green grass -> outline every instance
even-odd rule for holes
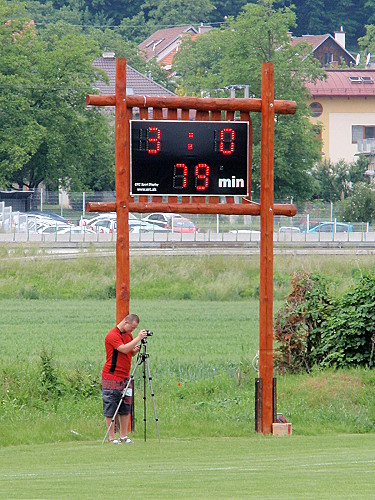
[[[131,284],[131,298],[138,299],[240,301],[258,297],[259,285],[259,256],[208,255],[206,256],[130,257]],[[76,299],[80,300],[113,298],[115,290],[115,257],[96,258],[86,254],[79,259],[65,261],[48,260],[0,259],[0,299],[15,298],[40,299]],[[295,270],[318,271],[330,278],[339,292],[348,288],[367,270],[375,271],[375,262],[372,256],[324,256],[320,255],[302,256],[276,256],[274,262],[274,299],[281,300],[290,292],[290,276]],[[24,247],[24,252],[29,251],[27,246],[17,248],[19,254]],[[6,247],[1,250],[6,253]]]
[[[257,259],[209,258],[132,259],[132,310],[141,316],[141,326],[154,331],[147,345],[150,361],[161,440],[158,445],[150,392],[147,386],[147,440],[144,444],[142,367],[135,375],[136,427],[133,446],[100,445],[106,429],[101,408],[100,373],[104,359],[104,336],[115,322],[115,300],[103,300],[114,281],[114,261],[110,259],[80,259],[63,263],[6,261],[0,263],[0,410],[0,498],[104,498],[128,494],[133,498],[224,498],[372,498],[375,486],[374,466],[375,432],[375,371],[366,369],[315,372],[310,375],[278,376],[278,407],[293,424],[293,435],[281,438],[256,435],[254,431],[254,372],[251,362],[258,348],[259,303],[256,297],[259,277]],[[288,291],[290,273],[294,268],[318,269],[332,277],[339,289],[345,289],[365,269],[373,269],[373,259],[327,259],[320,257],[301,259],[289,258],[275,259],[275,287],[279,298]],[[47,364],[42,369],[41,355]],[[275,310],[281,305],[276,299]]]
[[[27,444],[73,440],[70,430],[74,429],[88,440],[99,439],[105,432],[101,408],[100,373],[104,360],[104,336],[113,325],[115,300],[57,300],[2,300],[0,349],[2,353],[0,364],[0,444],[9,446],[21,441]],[[258,300],[252,299],[244,302],[133,300],[131,309],[139,313],[142,326],[155,332],[147,344],[161,434],[164,438],[198,436],[247,436],[254,433],[254,379],[257,375],[250,365],[258,347]],[[371,370],[317,372],[312,375],[278,377],[278,407],[293,424],[295,435],[307,435],[336,433],[375,432],[375,372]],[[136,374],[136,439],[143,434],[142,370],[141,366]],[[149,434],[156,438],[156,429],[149,390],[147,386]],[[42,351],[50,358],[50,366],[42,370],[41,361]]]
[[[98,442],[83,442],[30,446],[20,445],[3,449],[0,455],[0,498],[115,498],[120,497],[166,499],[210,499],[279,498],[292,499],[373,498],[375,485],[374,464],[375,435],[366,436],[337,435],[308,437],[294,436],[280,438],[257,436],[251,438],[179,439],[162,439],[160,446],[155,440],[139,441],[134,445],[120,446],[102,445]]]

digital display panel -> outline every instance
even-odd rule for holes
[[[130,129],[131,137],[131,195],[192,195],[197,196],[224,195],[248,195],[248,147],[248,122],[196,121],[182,121],[162,120],[158,121],[142,120],[132,120]]]

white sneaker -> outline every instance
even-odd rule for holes
[[[120,439],[121,440],[117,439],[114,439],[109,441],[111,444],[121,444],[122,440]]]
[[[120,438],[120,442],[126,444],[133,444],[133,441],[129,438],[126,436],[127,437],[122,437]]]

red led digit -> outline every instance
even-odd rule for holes
[[[206,164],[201,163],[195,166],[195,186],[198,191],[205,191],[209,184],[209,179],[210,167]]]
[[[235,131],[231,128],[225,128],[220,131],[220,152],[225,155],[229,155],[233,153],[234,152],[235,142],[234,144],[235,138]],[[225,133],[226,135],[227,133],[227,139],[226,137]],[[228,135],[229,133],[229,137],[228,139]]]
[[[182,163],[179,163],[174,165],[173,186],[173,188],[178,189],[185,189],[187,185],[187,177],[188,169],[186,165]]]
[[[157,154],[160,150],[160,146],[161,130],[157,127],[152,126],[148,128],[148,132],[151,133],[155,133],[156,135],[157,136],[153,137],[148,136],[148,154]]]

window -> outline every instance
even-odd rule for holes
[[[318,102],[314,102],[310,104],[310,109],[312,117],[318,117],[322,115],[323,109],[322,105]]]
[[[373,84],[373,81],[371,77],[366,76],[362,76],[361,79],[363,83],[368,84]]]
[[[327,66],[333,62],[334,60],[334,54],[332,53],[325,53],[324,56],[324,65]]]
[[[363,128],[364,127],[355,125],[353,126],[352,127],[352,144],[356,144],[363,139]]]
[[[364,139],[375,139],[375,126],[367,126],[353,125],[352,128],[352,144],[356,144]]]
[[[364,129],[364,138],[367,139],[374,139],[375,137],[375,127],[373,126],[365,126]]]

